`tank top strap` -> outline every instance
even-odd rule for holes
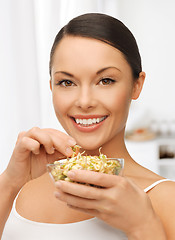
[[[150,190],[152,189],[159,184],[166,181],[172,181],[174,180],[166,179],[163,179],[159,180],[155,182],[146,188],[144,190],[145,194],[146,193]]]

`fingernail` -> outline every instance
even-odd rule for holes
[[[67,149],[66,147],[66,152],[69,157],[73,152],[71,148],[69,146]]]
[[[40,150],[38,149],[32,152],[37,155],[40,153]]]
[[[58,198],[60,197],[60,193],[58,192],[54,192],[55,197]]]
[[[73,139],[69,139],[68,142],[70,145],[70,146],[74,146],[76,143],[77,142]]]
[[[56,187],[60,188],[61,186],[61,182],[59,181],[58,180],[55,184]]]
[[[50,150],[50,152],[52,155],[55,151],[56,150],[52,147]]]
[[[75,177],[75,172],[71,171],[70,170],[67,174],[68,177],[72,179]]]

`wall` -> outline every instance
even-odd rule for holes
[[[146,73],[146,79],[143,91],[139,100],[134,104],[133,111],[135,118],[141,120],[139,124],[143,125],[148,123],[148,120],[154,119],[159,122],[162,120],[170,121],[175,119],[175,93],[174,95],[175,85],[174,68],[175,62],[174,58],[175,54],[175,45],[174,47],[175,39],[175,16],[174,12],[175,6],[175,1],[171,0],[145,0],[133,0],[131,1],[123,0],[118,2],[120,10],[119,17],[131,30],[134,34],[137,40],[142,58],[143,69]],[[133,117],[131,121],[134,121]]]

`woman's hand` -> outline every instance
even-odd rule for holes
[[[142,190],[130,180],[124,177],[99,173],[83,170],[74,170],[69,172],[69,176],[73,181],[87,183],[97,185],[104,188],[98,188],[70,182],[62,181],[56,182],[56,186],[59,190],[55,194],[56,197],[65,202],[72,208],[76,209],[97,217],[104,221],[113,227],[123,230],[129,236],[143,229],[149,230],[151,222],[157,221],[157,217],[153,210],[150,200],[144,191]]]
[[[38,177],[43,174],[46,170],[46,164],[51,163],[66,156],[71,156],[72,152],[71,146],[75,145],[75,140],[66,134],[54,129],[42,129],[35,127],[28,131],[20,133],[17,140],[16,145],[9,163],[7,168],[4,173],[9,180],[13,186],[19,190],[26,182],[30,180]]]

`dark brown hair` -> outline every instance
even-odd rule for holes
[[[122,22],[115,18],[105,14],[95,13],[87,13],[89,14],[84,14],[77,17],[73,19],[58,32],[55,39],[51,50],[50,57],[50,74],[51,72],[51,68],[53,60],[54,53],[57,46],[63,37],[68,35],[85,37],[99,40],[104,42],[116,48],[122,52],[125,58],[131,67],[134,79],[137,79],[139,76],[139,74],[142,70],[140,53],[135,39],[131,32]]]

